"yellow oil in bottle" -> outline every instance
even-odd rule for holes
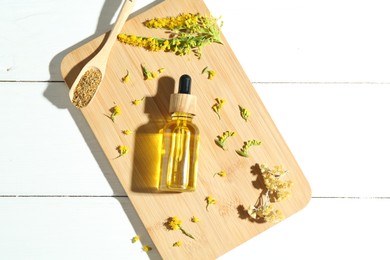
[[[160,190],[165,191],[175,191],[179,192],[184,191],[194,191],[196,187],[196,180],[198,164],[199,138],[199,131],[196,125],[192,123],[192,115],[187,113],[173,113],[171,122],[168,122],[162,130],[162,137],[163,141],[161,153],[162,153],[160,176]]]
[[[172,118],[164,127],[161,131],[162,138],[160,168],[160,172],[159,191],[166,191],[181,192],[186,191],[194,191],[196,187],[196,183],[198,167],[199,137],[199,132],[198,128],[192,121],[195,111],[197,97],[190,95],[191,79],[188,75],[184,75],[180,78],[179,87],[179,93],[171,95],[170,111],[172,114]]]

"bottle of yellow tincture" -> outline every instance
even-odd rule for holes
[[[171,114],[171,120],[166,124],[162,130],[162,141],[160,179],[159,190],[164,191],[180,192],[189,191],[194,191],[196,187],[196,183],[198,163],[199,139],[199,130],[192,120],[196,112],[196,96],[191,95],[191,77],[187,75],[181,75],[179,83],[179,89],[178,93],[172,94],[170,98],[170,104],[169,111]]]

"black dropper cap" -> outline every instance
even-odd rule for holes
[[[185,74],[181,76],[179,80],[179,90],[178,92],[182,94],[190,94],[191,92],[191,77],[188,75]]]

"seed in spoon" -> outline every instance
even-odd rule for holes
[[[73,97],[72,102],[76,107],[81,108],[87,106],[96,92],[97,89],[102,79],[102,74],[99,69],[91,68],[84,73],[76,87]]]

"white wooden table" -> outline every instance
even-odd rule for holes
[[[313,198],[306,208],[272,228],[229,252],[219,259],[236,259],[244,257],[258,259],[389,259],[387,236],[390,232],[390,151],[390,58],[389,9],[386,0],[291,0],[269,1],[262,0],[224,1],[204,0],[214,16],[222,15],[224,22],[223,32],[309,181],[313,192]],[[143,253],[141,242],[131,244],[131,237],[140,233],[142,243],[153,246],[145,230],[81,113],[73,107],[67,97],[68,89],[60,75],[61,59],[71,50],[110,29],[121,4],[121,0],[23,0],[0,0],[0,242],[0,259],[160,259],[157,250]],[[138,0],[137,10],[147,6],[152,0]]]

